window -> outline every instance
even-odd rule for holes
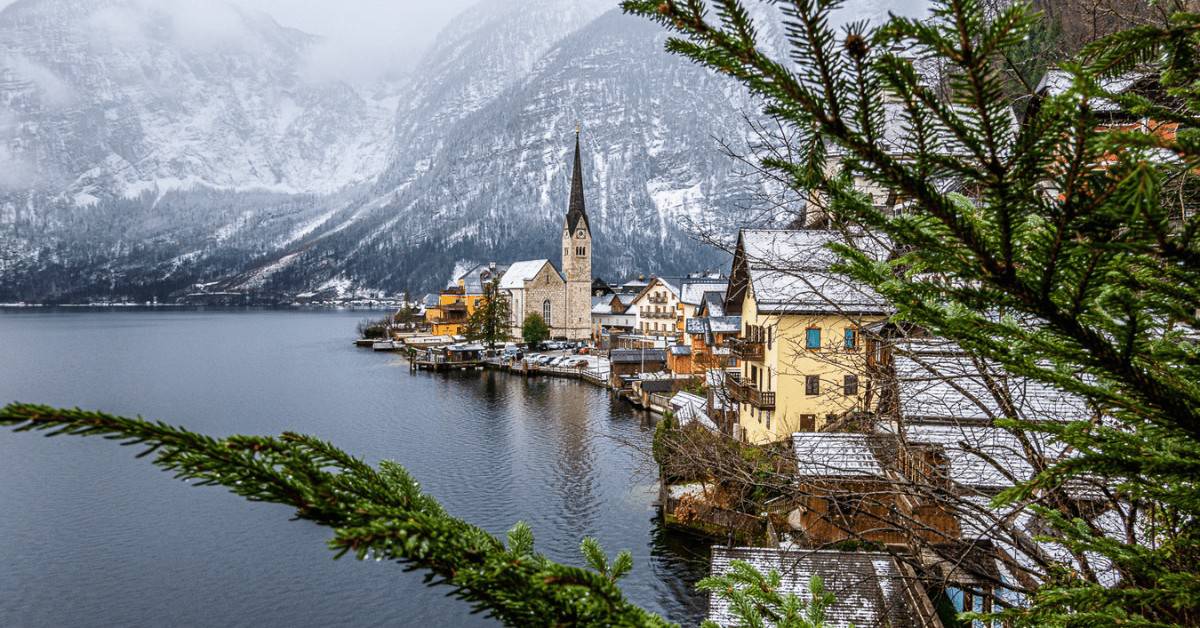
[[[820,328],[808,328],[806,331],[806,348],[811,350],[816,349],[820,349],[821,345],[821,332]]]
[[[546,324],[549,325],[551,324],[551,303],[548,299],[543,301],[542,308],[542,312],[543,318]]]
[[[768,410],[764,412],[766,417],[765,424],[766,429],[771,429],[771,416],[772,412]]]
[[[815,375],[809,375],[805,377],[805,385],[806,395],[812,396],[820,394],[820,388],[819,377]]]
[[[808,432],[815,431],[815,415],[809,414],[803,414],[799,416],[799,431]]]
[[[843,382],[844,395],[849,396],[855,396],[858,392],[858,382],[857,375],[852,374],[844,375]]]
[[[858,347],[858,334],[856,328],[846,328],[844,332],[844,347],[848,350],[856,350]]]

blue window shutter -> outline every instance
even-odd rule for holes
[[[811,328],[806,331],[806,348],[811,349],[819,349],[821,345],[821,330],[818,328]]]

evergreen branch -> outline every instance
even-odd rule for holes
[[[620,556],[607,574],[554,563],[532,552],[533,539],[527,525],[519,524],[509,533],[509,547],[485,531],[446,514],[437,501],[421,492],[416,482],[397,464],[385,462],[377,469],[321,440],[288,432],[280,437],[233,436],[219,440],[166,424],[90,411],[13,403],[0,410],[0,425],[18,432],[39,431],[48,435],[98,436],[143,448],[138,457],[153,455],[153,464],[200,485],[220,485],[249,500],[275,503],[293,507],[297,516],[334,529],[334,536],[328,545],[340,556],[351,551],[360,559],[372,556],[401,562],[413,568],[427,570],[458,597],[511,625],[669,626],[668,622],[627,602],[614,580],[628,570],[632,560]]]

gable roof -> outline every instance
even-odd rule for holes
[[[871,237],[854,235],[849,241],[839,232],[828,230],[794,230],[749,229],[740,231],[734,259],[734,266],[726,303],[727,309],[740,313],[742,300],[751,289],[759,312],[777,314],[834,313],[886,315],[892,311],[890,305],[871,288],[830,270],[841,258],[828,247],[836,243],[850,243],[877,259],[884,260],[889,252],[886,243]]]
[[[499,276],[503,276],[510,266],[503,264],[496,264],[493,272],[491,263],[481,263],[472,267],[457,277],[451,282],[451,286],[456,286],[459,281],[463,282],[464,293],[470,295],[484,294],[482,275],[485,273],[491,274],[492,272]]]
[[[793,452],[796,459],[798,475],[812,477],[884,477],[884,471],[877,458],[871,442],[872,436],[860,433],[797,432],[792,435]]]
[[[941,445],[949,465],[948,473],[951,480],[964,486],[987,489],[998,489],[1012,487],[1013,483],[1008,474],[1022,481],[1033,477],[1033,468],[1022,444],[1016,435],[1006,429],[981,425],[934,423],[904,425],[905,438],[908,442]],[[1030,446],[1053,461],[1069,454],[1064,446],[1041,434],[1025,432]]]
[[[720,317],[725,315],[724,308],[725,293],[729,284],[726,284],[726,290],[718,291],[706,291],[703,295],[698,314],[714,317]]]
[[[764,573],[775,570],[781,577],[780,594],[793,593],[805,600],[810,600],[809,583],[813,575],[820,575],[827,590],[835,596],[835,602],[827,610],[825,619],[828,626],[842,628],[851,624],[858,626],[913,626],[921,624],[920,615],[913,607],[913,600],[925,595],[915,584],[910,582],[893,557],[885,553],[798,549],[791,547],[771,548],[727,547],[713,545],[710,571],[715,575],[730,573],[733,560],[745,561]],[[737,626],[740,622],[733,613],[729,602],[710,592],[708,618],[722,626]]]
[[[684,303],[691,305],[700,305],[708,292],[724,293],[728,286],[728,280],[724,278],[686,278],[681,280],[679,298]]]
[[[525,283],[533,279],[541,270],[543,266],[551,263],[546,259],[539,259],[537,260],[529,260],[516,262],[510,265],[502,277],[499,285],[500,289],[524,289]],[[556,274],[558,269],[553,269]]]
[[[981,365],[953,344],[934,339],[908,342],[898,345],[906,349],[894,356],[893,364],[899,401],[899,412],[906,422],[944,419],[985,421],[1006,415],[988,387],[989,379],[1011,399],[1017,413],[1023,420],[1042,421],[1089,420],[1092,414],[1083,399],[1042,382],[1009,374],[996,364]],[[981,371],[981,366],[987,370],[988,379]]]

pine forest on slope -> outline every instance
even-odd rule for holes
[[[744,221],[756,189],[718,144],[747,142],[746,120],[758,108],[731,82],[662,52],[665,33],[653,24],[621,14],[609,0],[487,0],[450,23],[410,76],[366,86],[306,77],[305,54],[319,39],[279,25],[269,17],[213,3],[204,5],[221,19],[202,21],[221,33],[201,31],[182,0],[151,4],[134,0],[19,0],[0,15],[0,301],[69,301],[122,297],[169,300],[205,282],[209,289],[255,293],[277,299],[315,290],[344,295],[437,289],[458,263],[553,256],[568,189],[568,153],[576,124],[583,125],[585,187],[596,230],[596,273],[613,280],[635,273],[672,273],[725,266],[724,253],[690,239],[689,231],[728,232]]]

